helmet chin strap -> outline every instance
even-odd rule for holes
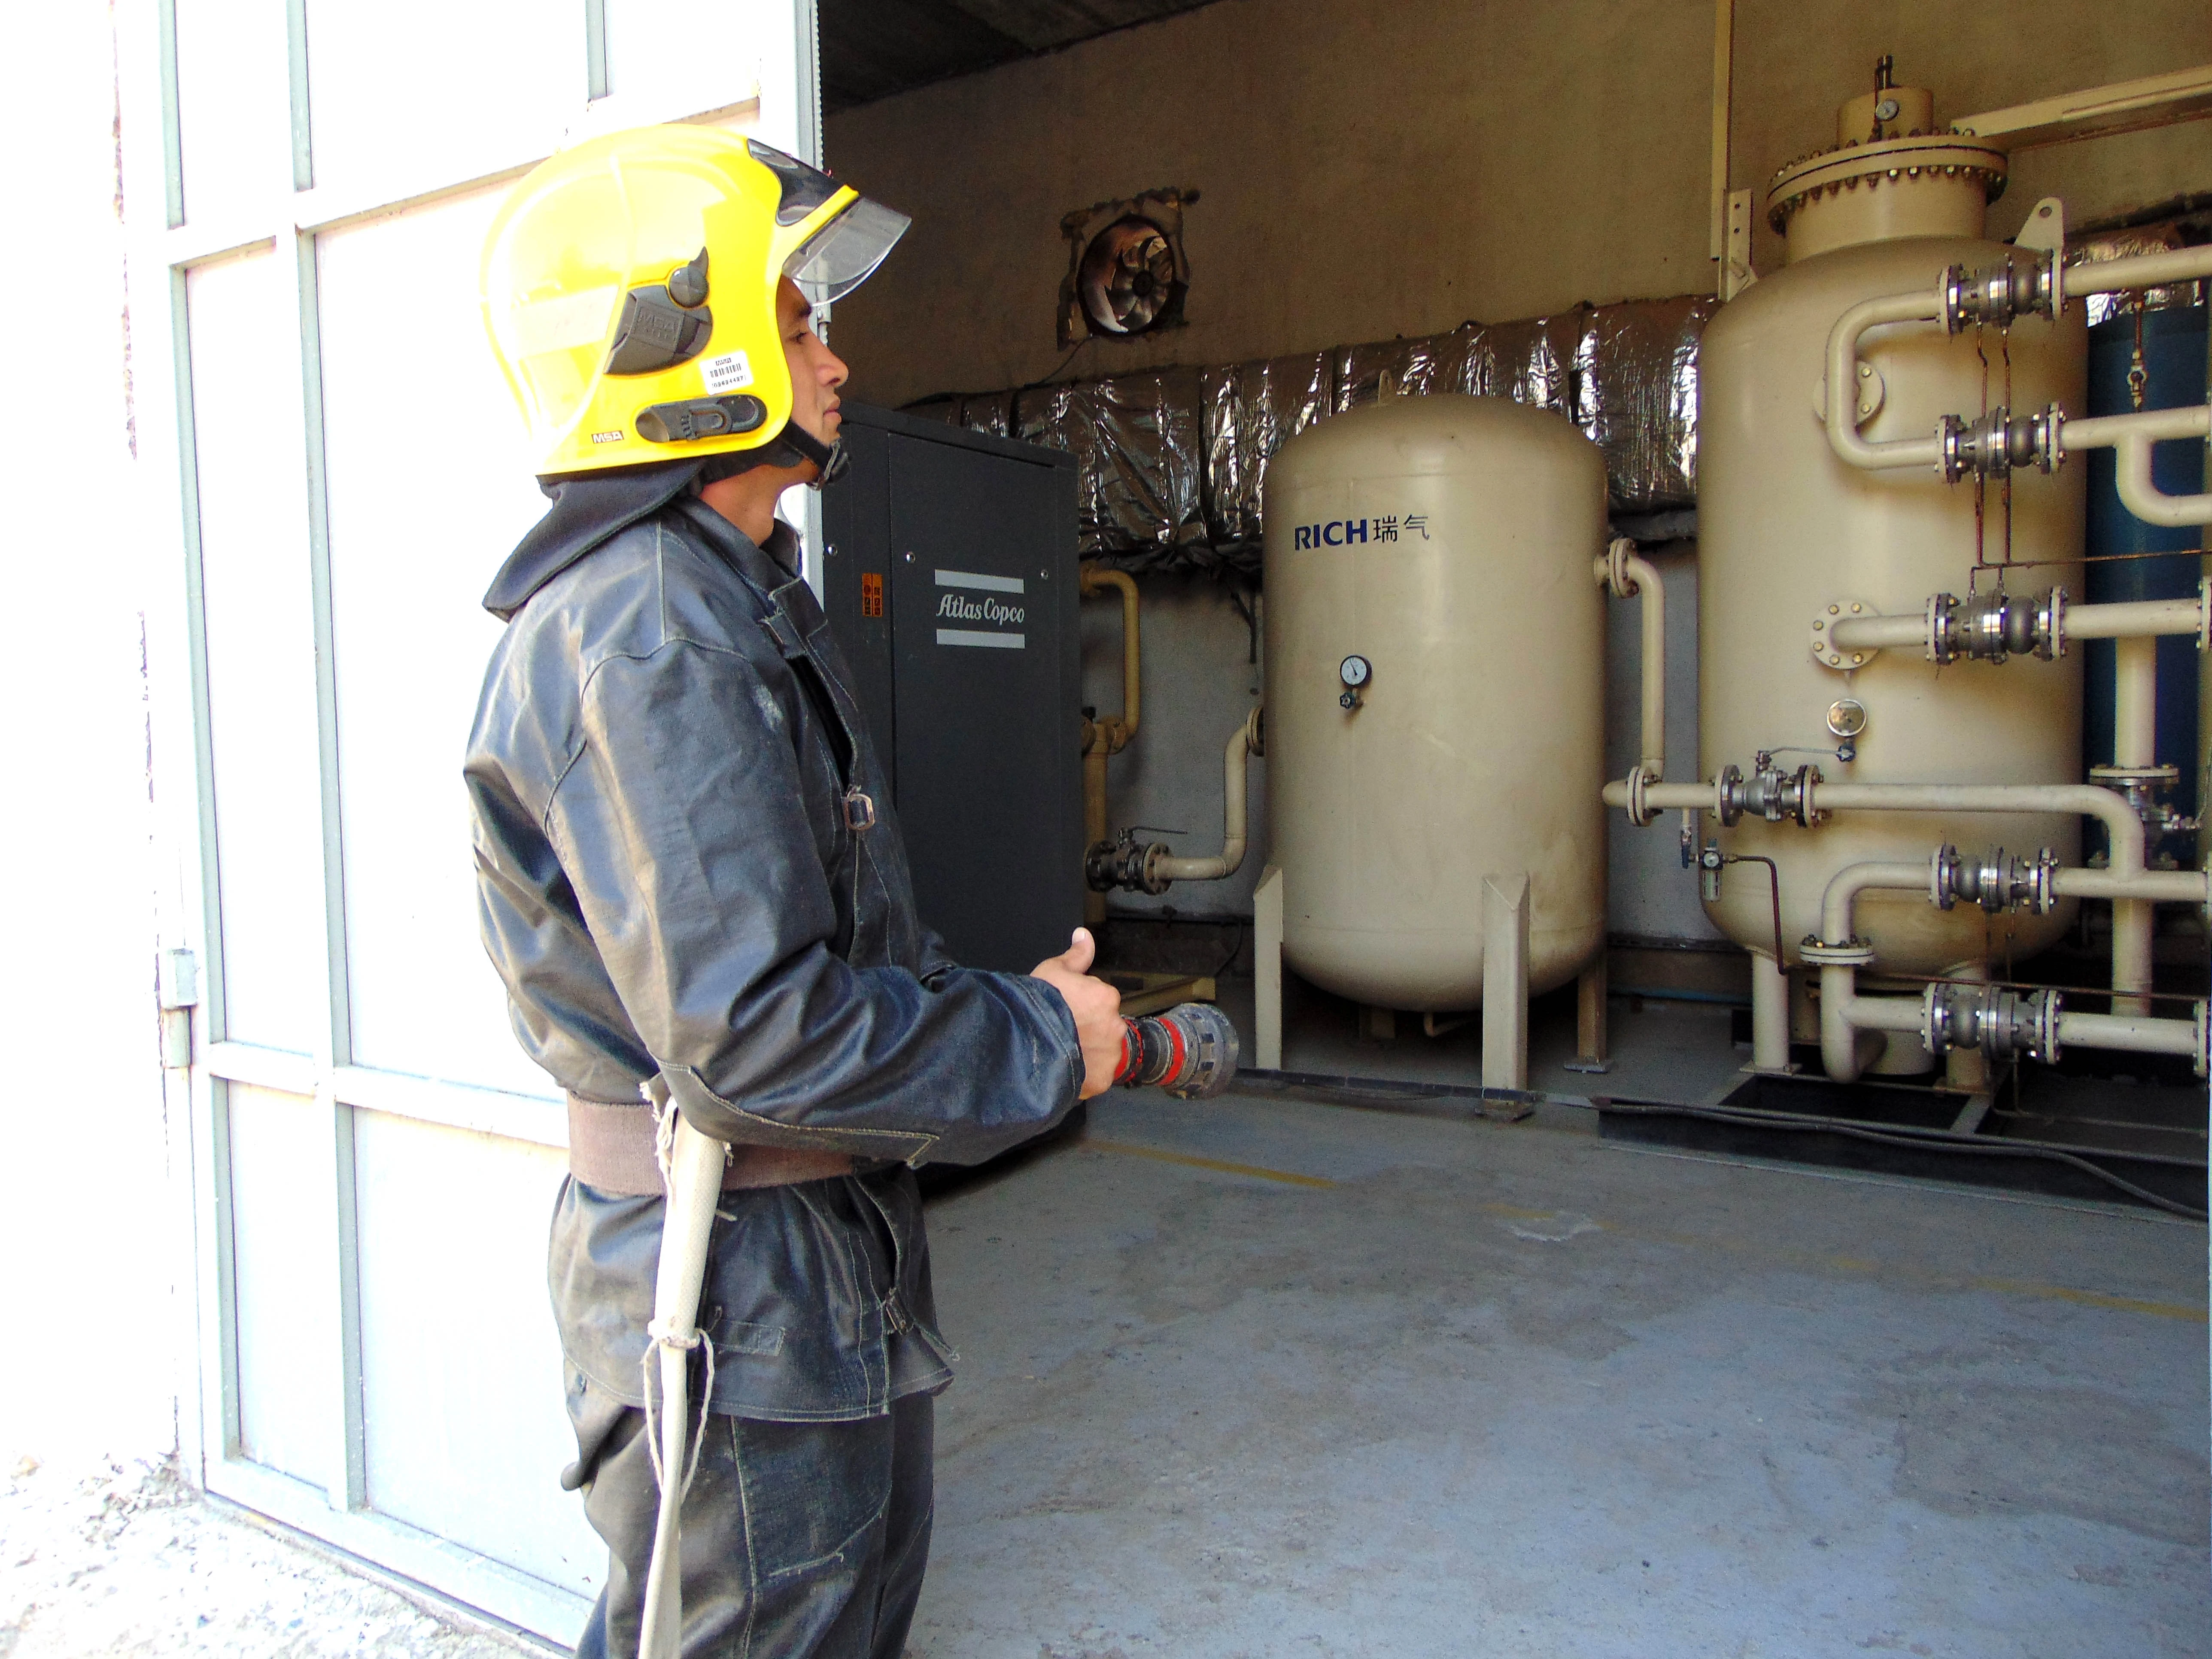
[[[844,476],[850,457],[841,438],[826,444],[793,422],[789,420],[775,439],[757,448],[706,458],[697,479],[697,485],[711,484],[763,465],[790,469],[810,461],[817,470],[807,487],[819,489]]]

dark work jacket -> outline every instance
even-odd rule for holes
[[[1041,981],[958,968],[921,924],[884,778],[848,689],[852,678],[811,590],[791,573],[796,539],[781,525],[765,552],[702,503],[682,496],[544,574],[504,572],[489,603],[512,620],[492,659],[465,761],[484,943],[507,987],[521,1045],[567,1091],[597,1102],[634,1103],[657,1073],[696,1127],[726,1141],[851,1153],[855,1176],[721,1194],[701,1318],[715,1346],[715,1408],[785,1420],[838,1420],[881,1413],[897,1395],[945,1382],[950,1353],[936,1333],[913,1164],[981,1161],[1042,1131],[1076,1103],[1084,1063],[1066,1005]],[[580,1377],[635,1405],[661,1232],[662,1200],[611,1196],[569,1179],[556,1208],[549,1278],[567,1355]],[[870,797],[878,822],[856,830],[848,792]]]

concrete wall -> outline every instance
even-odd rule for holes
[[[91,1455],[159,1455],[173,1447],[179,1322],[189,1311],[190,1239],[171,1204],[154,992],[155,892],[143,618],[149,547],[174,547],[176,530],[134,520],[134,454],[131,441],[124,250],[117,212],[114,59],[106,6],[33,7],[11,18],[11,42],[26,72],[0,106],[0,149],[36,162],[15,167],[9,182],[11,223],[34,228],[39,256],[0,265],[0,307],[21,323],[11,348],[13,396],[0,401],[0,494],[7,502],[9,647],[0,656],[0,706],[9,715],[4,823],[6,939],[0,955],[0,1041],[9,1081],[0,1094],[0,1167],[9,1187],[0,1225],[0,1474],[27,1454],[64,1467]],[[162,273],[155,272],[139,304],[166,304]]]
[[[894,404],[938,391],[994,389],[1046,376],[1060,359],[1054,332],[1063,212],[1159,185],[1199,189],[1187,226],[1193,276],[1187,327],[1146,340],[1092,343],[1068,372],[1101,374],[1166,362],[1216,362],[1540,313],[1573,302],[1707,291],[1711,8],[1680,0],[1571,0],[1377,6],[1370,0],[1222,0],[1192,14],[848,112],[827,123],[828,159],[859,187],[915,215],[916,226],[874,283],[840,308],[835,330],[862,397]],[[1879,53],[1896,53],[1900,79],[1936,88],[1941,118],[2212,59],[2212,9],[2198,0],[2025,0],[1978,14],[1897,0],[1739,0],[1735,183],[1762,189],[1776,167],[1833,140],[1834,106],[1868,86]],[[2212,123],[2023,155],[1993,227],[2008,234],[2039,195],[2066,195],[2077,220],[2212,186]],[[1757,258],[1771,266],[1781,250],[1762,228]]]

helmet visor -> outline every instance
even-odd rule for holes
[[[830,304],[855,289],[872,273],[909,226],[909,217],[861,198],[795,251],[783,269],[813,305]]]

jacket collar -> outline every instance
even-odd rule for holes
[[[597,547],[686,494],[705,463],[702,458],[540,481],[541,489],[555,505],[520,541],[501,567],[483,599],[483,607],[504,622],[512,618],[537,591]]]

